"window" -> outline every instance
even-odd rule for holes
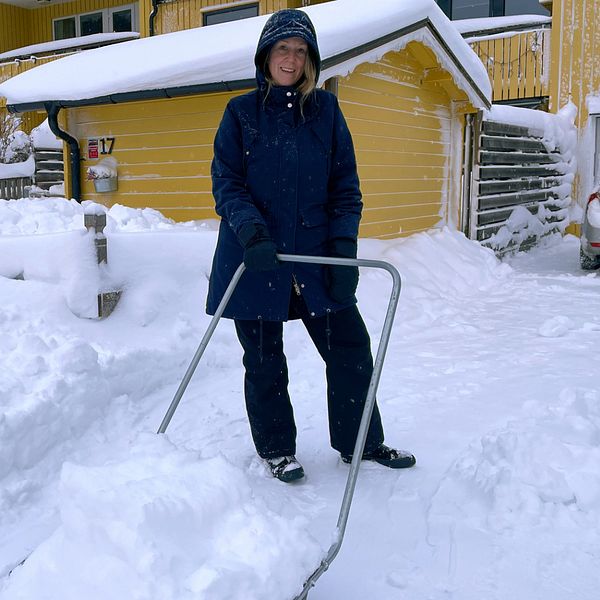
[[[69,38],[76,37],[76,21],[75,17],[67,17],[69,18],[59,19],[55,20],[53,24],[54,26],[54,39],[57,40],[67,39]]]
[[[490,12],[489,0],[452,0],[452,19],[455,20],[473,18],[488,17]]]
[[[447,16],[454,20],[487,17],[526,14],[532,14],[549,15],[548,11],[539,5],[538,0],[436,0],[437,3]]]
[[[133,31],[133,27],[134,23],[133,18],[133,8],[130,7],[126,8],[119,7],[114,9],[109,9],[109,14],[110,20],[109,25],[109,29],[114,32],[122,32]]]
[[[247,18],[257,16],[259,15],[259,6],[257,2],[256,4],[247,4],[234,6],[218,10],[203,12],[203,25],[210,25]]]
[[[134,4],[129,4],[90,13],[86,13],[53,20],[53,26],[54,40],[59,40],[90,35],[99,33],[116,32],[138,31],[138,25],[137,6]]]
[[[85,36],[99,33],[103,33],[103,12],[97,12],[79,16],[80,30],[80,36]]]

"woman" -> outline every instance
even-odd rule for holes
[[[296,458],[296,428],[288,391],[288,374],[282,339],[282,322],[301,318],[326,365],[330,442],[345,462],[350,462],[373,368],[369,336],[356,306],[357,268],[279,262],[276,253],[355,258],[362,205],[352,139],[334,95],[316,88],[321,62],[314,27],[305,12],[286,8],[272,15],[262,32],[255,55],[258,89],[230,100],[215,138],[212,177],[216,209],[222,220],[210,278],[207,312],[213,315],[237,267],[243,260],[246,269],[223,315],[234,320],[236,331],[244,352],[246,406],[256,450],[275,477],[287,483],[302,478],[305,472]],[[412,467],[416,462],[412,455],[385,447],[379,410],[375,405],[363,457],[393,468]]]

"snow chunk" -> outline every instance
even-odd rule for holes
[[[63,598],[87,598],[91,600],[104,600],[108,597],[144,600],[191,600],[199,598],[227,598],[231,600],[265,600],[292,597],[300,591],[305,579],[319,564],[323,551],[306,532],[306,518],[287,518],[275,512],[251,489],[250,475],[221,457],[203,459],[194,453],[174,447],[165,436],[146,434],[133,444],[126,458],[97,466],[68,463],[63,467],[60,487],[61,525],[48,541],[40,546],[10,578],[6,592],[12,597],[28,597],[44,600]]]
[[[568,316],[557,316],[545,321],[539,330],[539,335],[546,337],[559,337],[563,336],[575,328],[575,323]]]

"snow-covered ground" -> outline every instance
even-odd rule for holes
[[[166,435],[154,434],[209,320],[203,312],[216,223],[174,225],[153,212],[114,207],[108,215],[109,267],[90,278],[92,238],[81,231],[82,207],[70,201],[0,202],[0,598],[4,600],[291,600],[330,545],[348,469],[328,446],[323,368],[300,323],[288,323],[285,336],[298,429],[298,455],[308,473],[304,482],[289,486],[270,478],[255,457],[243,408],[241,354],[230,322],[221,322]],[[337,559],[309,595],[310,600],[483,600],[596,600],[600,586],[600,393],[597,351],[600,335],[600,276],[578,270],[578,241],[572,236],[504,263],[460,234],[445,230],[392,241],[360,240],[360,256],[391,261],[403,276],[403,289],[378,395],[388,443],[415,451],[419,464],[412,470],[395,472],[368,463],[362,467],[343,547]],[[376,344],[391,284],[385,272],[363,271],[359,291],[360,307]],[[91,286],[112,284],[124,289],[117,310],[104,321],[77,318],[69,308]]]

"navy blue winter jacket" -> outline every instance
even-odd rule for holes
[[[265,224],[280,253],[330,256],[330,241],[339,238],[357,239],[362,204],[352,139],[335,96],[323,90],[316,90],[304,103],[302,116],[299,106],[299,95],[294,88],[273,86],[268,94],[259,73],[259,89],[232,99],[227,106],[215,139],[212,169],[213,191],[217,212],[221,218],[218,241],[213,261],[206,312],[214,313],[236,269],[243,260],[243,248],[238,238],[242,227],[250,223]],[[229,319],[287,321],[293,274],[297,281],[311,315],[319,316],[342,309],[356,302],[355,297],[344,305],[336,303],[327,293],[325,266],[283,262],[277,270],[244,273],[223,315]]]

